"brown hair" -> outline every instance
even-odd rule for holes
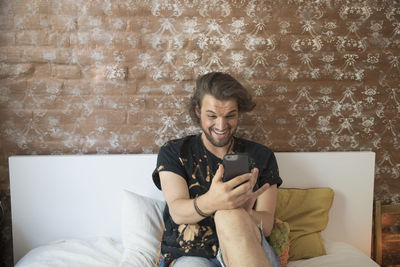
[[[198,123],[201,121],[196,114],[196,107],[201,108],[202,100],[205,94],[209,94],[221,101],[231,99],[235,99],[238,105],[239,112],[248,112],[253,110],[256,105],[251,96],[248,92],[245,87],[241,84],[234,78],[228,74],[220,72],[212,72],[198,77],[196,81],[196,85],[194,93],[190,100],[189,107],[189,112],[192,119]]]

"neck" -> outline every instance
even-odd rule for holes
[[[204,145],[206,149],[216,156],[222,159],[223,158],[225,154],[229,153],[233,145],[234,140],[233,137],[232,137],[230,141],[227,145],[220,147],[213,145],[206,137],[204,133],[202,133],[201,138]]]

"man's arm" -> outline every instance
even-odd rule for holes
[[[255,210],[250,210],[250,213],[256,223],[260,223],[262,220],[263,231],[265,236],[269,236],[272,230],[274,222],[274,217],[276,205],[277,194],[278,190],[277,189],[277,184],[271,186],[257,198],[257,201],[256,205]]]
[[[251,194],[254,183],[252,178],[253,174],[245,174],[237,177],[227,182],[222,182],[223,167],[221,164],[213,178],[209,191],[197,198],[197,206],[203,213],[212,214],[217,210],[237,208],[243,206]],[[193,204],[193,199],[190,199],[189,190],[186,182],[184,178],[177,174],[169,171],[159,171],[161,188],[168,205],[171,216],[176,224],[191,224],[196,223],[204,218],[195,211]]]
[[[171,216],[176,224],[193,224],[205,218],[197,214],[193,206],[193,200],[190,199],[189,192],[185,179],[179,175],[175,173],[168,171],[161,171],[159,174],[160,178],[162,191],[167,202]]]

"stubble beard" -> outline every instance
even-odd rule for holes
[[[207,129],[202,128],[204,135],[205,133],[206,138],[213,146],[218,147],[222,147],[226,146],[232,142],[234,131],[232,134],[230,128],[229,131],[228,137],[220,140],[216,140],[212,135],[212,129],[205,130]]]

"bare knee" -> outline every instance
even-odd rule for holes
[[[243,209],[232,209],[230,210],[220,210],[215,213],[215,217],[214,217],[217,230],[218,232],[218,228],[221,232],[225,232],[225,230],[229,230],[236,229],[242,224],[245,223],[242,221],[247,219],[245,218],[248,217],[247,212]]]
[[[218,222],[222,223],[233,220],[234,221],[236,221],[237,218],[242,218],[248,215],[248,214],[244,209],[240,208],[236,209],[222,210],[218,210],[215,214],[215,219],[216,223]]]
[[[215,215],[215,223],[217,232],[219,239],[234,239],[235,237],[242,238],[246,236],[251,238],[255,238],[261,240],[258,228],[250,216],[245,210],[240,208],[241,209],[221,210],[217,211]]]
[[[268,266],[266,265],[254,264],[254,259],[256,263],[260,256],[265,258],[261,259],[264,263],[266,255],[262,256],[261,239],[260,231],[248,212],[243,209],[233,209],[231,210],[221,210],[216,212],[215,217],[215,223],[220,246],[223,258],[227,266]],[[253,255],[249,260],[247,255]],[[243,260],[246,264],[242,264]]]

